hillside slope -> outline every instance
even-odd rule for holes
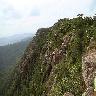
[[[16,64],[20,59],[24,53],[25,50],[29,43],[31,39],[32,38],[28,38],[24,41],[23,41],[12,44],[4,46],[0,46],[0,96],[1,96],[1,90],[3,86],[5,81],[7,81],[8,76],[10,72],[15,68],[13,67],[17,65]]]
[[[5,46],[0,46],[0,70],[2,70],[5,69],[6,70],[6,68],[8,68],[8,66],[11,66],[12,64],[14,65],[14,64],[16,64],[17,60],[19,60],[20,57],[23,55],[24,51],[26,49],[26,46],[28,46],[29,42],[31,41],[31,38],[28,38],[25,41],[18,42],[13,44],[10,44]],[[16,60],[17,59],[17,60]]]
[[[51,27],[49,28],[42,28],[37,31],[36,35],[33,39],[32,41],[27,48],[17,67],[16,67],[11,75],[9,81],[8,79],[7,85],[4,92],[3,92],[5,96],[73,96],[72,93],[75,96],[82,96],[86,89],[86,83],[82,75],[82,56],[86,53],[88,48],[92,41],[96,41],[96,21],[94,18],[88,17],[84,17],[84,18],[80,15],[76,18],[71,19],[65,18],[66,19],[61,19]],[[69,91],[71,95],[65,95],[69,93],[65,93]]]

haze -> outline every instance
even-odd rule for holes
[[[95,7],[96,1],[94,0],[0,0],[0,37],[6,37],[10,35],[28,33],[35,33],[37,29],[43,27],[47,27],[51,26],[59,19],[67,17],[75,17],[77,14],[82,13],[85,15],[90,16],[91,14],[91,16],[95,14]]]

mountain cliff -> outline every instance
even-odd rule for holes
[[[36,35],[30,43],[25,52],[23,56],[18,64],[15,68],[10,77],[3,92],[4,96],[82,96],[83,92],[87,96],[93,96],[92,90],[93,91],[94,90],[94,86],[93,82],[95,70],[96,68],[95,66],[96,64],[94,60],[96,59],[95,57],[96,49],[95,45],[96,45],[95,40],[96,42],[96,19],[91,17],[83,17],[79,14],[77,18],[69,19],[68,18],[57,20],[59,21],[52,26],[53,27],[47,28],[42,28],[37,31]],[[88,79],[91,71],[91,73],[92,79],[93,80]],[[91,54],[90,56],[90,52],[95,54]],[[89,81],[92,82],[89,85]],[[90,69],[94,68],[90,71]],[[92,95],[88,95],[89,93]],[[91,63],[92,60],[93,63]],[[91,66],[95,65],[94,66],[94,67]],[[86,78],[83,77],[87,76],[86,77]],[[90,60],[91,57],[91,61]],[[89,75],[88,74],[89,71]]]

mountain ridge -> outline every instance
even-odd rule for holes
[[[4,91],[5,95],[6,96],[81,96],[84,92],[88,95],[85,96],[88,96],[90,90],[86,90],[87,88],[91,86],[93,89],[93,85],[92,81],[90,86],[86,86],[86,82],[82,75],[82,57],[85,52],[86,54],[87,49],[90,45],[90,41],[96,41],[96,21],[94,18],[90,17],[85,17],[83,18],[80,14],[77,18],[69,19],[68,18],[57,20],[59,21],[52,26],[53,27],[47,28],[42,28],[37,31],[36,35],[30,43],[25,52],[18,65],[15,69],[11,75],[10,79],[7,86]]]

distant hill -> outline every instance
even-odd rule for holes
[[[0,92],[3,92],[1,90],[4,84],[4,83],[7,79],[11,71],[13,70],[14,66],[16,66],[17,62],[19,61],[23,54],[25,50],[32,38],[25,38],[27,39],[22,39],[24,40],[13,44],[11,44],[4,46],[0,46]],[[1,93],[0,95],[1,96]]]
[[[0,46],[2,46],[15,43],[18,42],[25,40],[30,37],[30,38],[34,35],[31,33],[26,33],[24,34],[18,34],[11,36],[0,38]]]
[[[24,40],[16,43],[3,46],[0,46],[0,70],[4,70],[6,68],[10,67],[12,64],[12,66],[17,63],[15,62],[18,61],[23,54],[25,49],[29,43],[31,39],[32,38],[28,38],[26,39],[22,39]]]

